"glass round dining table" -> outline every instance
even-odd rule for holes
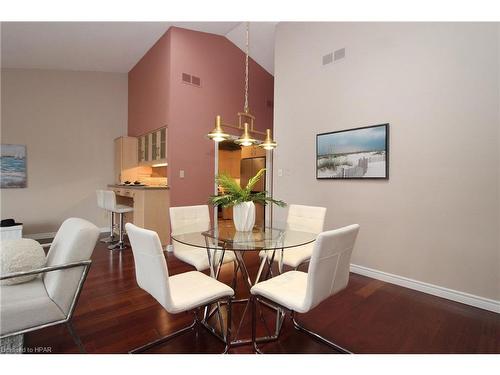
[[[261,227],[255,226],[253,230],[248,232],[239,232],[231,225],[220,225],[205,231],[172,235],[173,241],[197,248],[201,251],[206,251],[210,270],[210,276],[218,278],[227,251],[234,253],[235,269],[233,277],[233,290],[236,285],[237,273],[241,272],[249,297],[251,287],[262,279],[264,269],[267,264],[267,271],[263,278],[265,279],[272,275],[272,268],[273,262],[277,261],[279,274],[283,271],[283,253],[289,249],[295,248],[309,244],[315,241],[317,234],[292,230],[283,225],[278,224],[271,227]],[[206,309],[203,321],[204,325],[219,338],[225,341],[223,322],[219,304],[214,308]],[[252,281],[244,256],[247,252],[265,251],[267,256],[262,256],[256,276]],[[284,312],[274,306],[268,306],[276,310],[276,321],[274,334],[266,327],[268,334],[257,338],[258,343],[277,339],[284,319]],[[250,304],[250,298],[244,298],[233,302],[245,302],[246,304],[231,345],[251,344],[251,338],[240,338],[240,331]],[[220,331],[219,332],[209,320],[218,314]],[[260,318],[265,324],[261,310]]]

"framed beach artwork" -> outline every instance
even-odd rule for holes
[[[316,179],[389,179],[389,124],[382,124],[371,126],[318,134],[316,140]]]
[[[0,188],[25,188],[27,184],[26,165],[26,146],[24,145],[1,144],[0,149]]]

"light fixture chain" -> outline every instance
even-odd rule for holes
[[[248,96],[249,66],[249,22],[246,22],[246,46],[245,67],[245,95],[244,112],[247,113],[249,112],[248,100]]]

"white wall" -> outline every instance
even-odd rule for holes
[[[283,169],[283,177],[274,174],[274,196],[291,203],[328,206],[326,229],[359,222],[361,229],[352,263],[487,298],[500,300],[499,144],[499,37],[498,24],[410,23],[282,23],[277,26],[275,58],[275,133],[279,146],[275,154],[275,171]],[[378,124],[390,122],[390,177],[389,181],[315,180],[315,142],[317,133]],[[342,47],[346,47],[346,59],[322,67],[322,56]],[[276,216],[283,220],[284,210]]]
[[[95,190],[113,181],[113,138],[126,134],[127,124],[127,74],[38,70],[3,69],[1,80],[1,98],[2,106],[1,143],[27,144],[27,189],[1,189],[1,219],[11,217],[25,224],[24,234],[55,232],[63,220],[73,216],[85,218],[102,227],[107,225],[106,216],[96,206]]]

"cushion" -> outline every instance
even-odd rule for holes
[[[226,297],[230,297],[234,295],[233,289],[215,279],[197,271],[191,271],[169,277],[170,291],[173,307],[167,310],[171,313],[177,313],[193,309],[199,306],[203,306],[209,302]]]
[[[0,273],[2,276],[11,273],[24,271],[28,271],[41,268],[45,265],[46,261],[45,253],[41,245],[35,240],[23,238],[24,239],[8,240],[1,241],[0,251],[1,261],[1,269]],[[38,277],[40,275],[30,275],[3,280],[0,285],[13,285],[30,281]]]
[[[187,245],[180,243],[174,241],[174,256],[182,261],[187,263],[193,266],[199,271],[205,270],[209,268],[207,249]],[[231,262],[235,260],[235,256],[233,252],[226,250],[224,253],[223,263]],[[216,262],[220,261],[220,256],[222,253],[222,251],[216,251]],[[213,256],[215,250],[211,250]]]
[[[59,321],[65,319],[65,316],[59,308],[49,297],[43,283],[42,278],[38,278],[21,284],[0,287],[0,317],[1,321],[0,330],[0,334],[3,335],[34,327],[43,324]]]
[[[308,274],[300,271],[289,271],[265,281],[258,283],[251,288],[251,295],[259,295],[277,303],[287,309],[301,313],[307,312],[309,308],[306,304],[306,300],[307,280]]]
[[[306,261],[309,260],[312,254],[314,246],[314,242],[300,246],[289,248],[283,249],[283,264],[293,268],[297,267]],[[259,255],[262,259],[265,255],[267,253],[268,258],[271,259],[273,251],[269,250],[265,251],[264,250],[259,253]],[[274,258],[274,262],[279,262],[281,255],[281,250],[277,249]]]

